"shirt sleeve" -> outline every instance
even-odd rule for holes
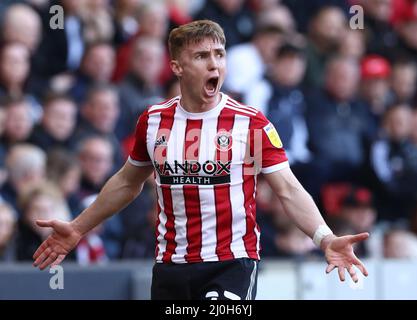
[[[151,159],[148,153],[147,146],[147,132],[149,115],[146,109],[140,116],[137,122],[135,133],[135,140],[133,148],[130,153],[128,160],[130,163],[136,166],[145,166],[152,165]]]
[[[256,165],[261,168],[261,172],[265,174],[274,172],[289,167],[289,163],[282,142],[276,129],[272,123],[260,112],[251,120],[251,150],[254,157]]]

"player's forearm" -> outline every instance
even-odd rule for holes
[[[326,225],[326,224],[320,212],[312,198],[288,168],[288,172],[274,173],[265,176],[272,188],[279,198],[281,202],[285,212],[304,233],[313,238],[315,232],[320,225]]]
[[[134,186],[125,178],[123,173],[120,171],[111,177],[102,189],[95,201],[78,216],[72,223],[76,230],[83,235],[112,215],[118,212],[128,205],[141,191],[143,183]]]

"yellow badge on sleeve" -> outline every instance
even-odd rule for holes
[[[277,148],[282,148],[283,146],[282,142],[277,131],[273,125],[271,124],[273,123],[270,123],[263,128],[263,129],[267,135],[272,145],[276,147]]]

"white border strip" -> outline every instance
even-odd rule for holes
[[[152,162],[150,161],[139,161],[132,159],[129,155],[128,159],[129,163],[130,163],[135,166],[142,167],[152,165]]]
[[[287,161],[280,163],[269,167],[263,168],[261,170],[262,173],[265,174],[271,173],[277,171],[287,168],[289,168],[289,162]]]

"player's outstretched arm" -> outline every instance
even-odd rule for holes
[[[319,227],[324,228],[328,228],[322,216],[313,200],[294,175],[289,167],[285,169],[264,175],[269,184],[282,203],[284,209],[286,213],[295,223],[300,229],[313,239]],[[353,244],[367,239],[369,235],[368,233],[361,233],[361,234],[338,237],[332,234],[326,235],[320,243],[320,247],[324,251],[328,266],[326,269],[327,274],[338,267],[340,281],[345,281],[345,268],[356,283],[358,278],[352,265],[357,266],[362,273],[367,277],[368,273],[362,262],[355,256],[353,249]]]
[[[126,162],[124,166],[113,176],[109,180],[105,185],[94,202],[80,214],[77,218],[70,222],[58,221],[60,220],[35,221],[41,227],[49,227],[53,229],[52,233],[39,247],[33,255],[34,265],[42,270],[51,265],[56,265],[60,263],[71,250],[75,248],[78,243],[85,234],[99,224],[112,215],[118,212],[130,203],[141,191],[145,181],[153,171],[153,166],[138,167]]]

